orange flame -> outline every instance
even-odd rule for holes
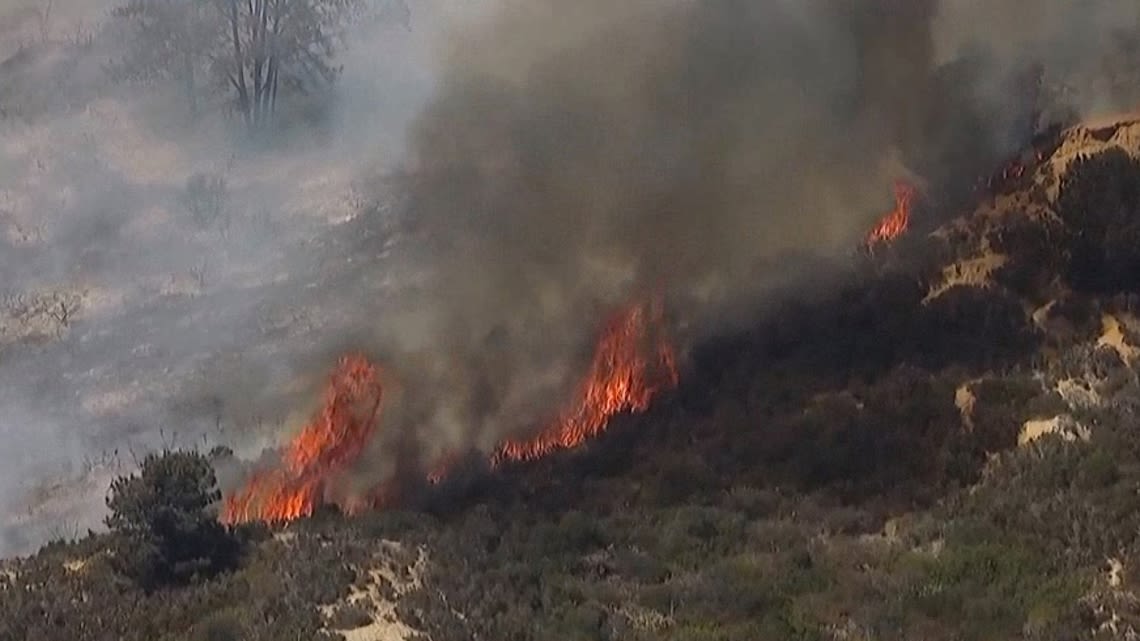
[[[1038,166],[1048,158],[1051,153],[1046,149],[1036,149],[1031,157],[1026,153],[1012,159],[1007,162],[998,173],[991,175],[985,182],[986,189],[993,191],[1004,191],[1017,184],[1015,182],[1036,171]]]
[[[310,515],[322,499],[327,480],[355,463],[374,434],[382,396],[376,368],[362,356],[352,355],[342,358],[328,385],[323,409],[290,444],[283,457],[283,467],[254,476],[243,489],[225,499],[221,522],[232,524],[252,521],[283,522]],[[659,390],[676,386],[678,377],[673,349],[658,329],[663,313],[660,301],[649,304],[636,304],[622,310],[608,321],[597,346],[589,370],[580,387],[575,401],[567,410],[533,437],[503,442],[490,458],[492,468],[505,462],[534,460],[557,450],[573,448],[605,431],[611,417],[622,412],[645,410]],[[383,509],[397,504],[401,493],[398,479],[392,479],[374,488],[367,497],[351,497],[341,506],[347,513],[356,513],[368,507]],[[443,482],[462,458],[458,452],[449,452],[429,470],[425,480],[433,486]]]
[[[557,419],[533,437],[504,442],[492,456],[491,463],[493,468],[507,461],[521,461],[537,459],[557,450],[573,448],[603,432],[614,415],[628,411],[644,411],[659,390],[677,385],[678,377],[672,346],[656,330],[662,315],[661,304],[638,304],[622,310],[609,321],[596,348],[590,369],[582,383],[575,403]]]
[[[442,457],[428,473],[426,477],[427,482],[432,485],[437,485],[447,478],[462,458],[460,452],[456,451],[449,451]]]
[[[342,356],[326,388],[323,408],[289,445],[284,453],[281,467],[253,477],[244,488],[226,499],[220,519],[223,523],[232,524],[253,521],[281,522],[311,515],[321,498],[327,481],[353,464],[360,456],[374,434],[382,398],[382,388],[376,367],[361,355]]]
[[[904,181],[897,181],[894,188],[896,204],[894,209],[883,217],[868,234],[865,240],[865,245],[869,248],[881,243],[890,243],[903,234],[909,227],[910,211],[916,192],[915,187]]]

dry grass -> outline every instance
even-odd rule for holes
[[[1113,315],[1105,314],[1102,318],[1102,333],[1096,343],[1098,347],[1107,346],[1116,351],[1124,362],[1131,362],[1137,355],[1136,348],[1127,342],[1120,319]]]
[[[970,381],[959,386],[955,392],[955,406],[958,408],[962,418],[963,427],[969,431],[973,429],[974,425],[973,420],[973,415],[977,400],[976,397],[971,389],[971,385],[978,381]]]
[[[943,295],[952,288],[961,286],[968,287],[988,288],[993,286],[992,275],[996,270],[1006,264],[1008,257],[991,251],[987,251],[980,256],[955,262],[943,268],[940,280],[931,286],[922,303],[927,304]]]
[[[1048,435],[1055,435],[1070,443],[1078,440],[1087,441],[1091,438],[1091,434],[1087,427],[1075,422],[1068,415],[1059,415],[1048,419],[1037,419],[1027,420],[1023,425],[1018,437],[1018,446],[1026,446]]]

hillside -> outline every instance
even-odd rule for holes
[[[1140,298],[1140,140],[1140,121],[1079,126],[1041,139],[978,195],[976,208],[927,234],[915,229],[884,250],[862,257],[826,290],[786,295],[757,314],[749,329],[704,340],[683,361],[679,387],[639,414],[619,416],[605,434],[579,449],[488,473],[478,465],[455,475],[405,510],[373,511],[349,519],[329,510],[275,531],[256,526],[241,530],[248,546],[234,572],[149,594],[115,571],[115,534],[49,544],[33,556],[5,562],[0,573],[0,639],[306,639],[342,636],[349,641],[571,639],[1116,639],[1140,634],[1140,528],[1135,487],[1140,480],[1140,437],[1133,425],[1140,398]]]

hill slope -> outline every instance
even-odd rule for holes
[[[886,251],[865,258],[831,290],[786,298],[765,308],[750,330],[702,342],[690,355],[677,390],[640,415],[619,417],[604,436],[578,450],[489,474],[458,474],[411,512],[371,513],[352,519],[325,513],[275,533],[256,529],[241,569],[210,581],[148,595],[112,571],[109,535],[47,546],[32,558],[8,561],[0,572],[0,639],[306,639],[339,634],[350,640],[397,640],[423,633],[435,641],[537,639],[997,639],[1126,638],[1140,630],[1140,528],[1135,487],[1140,478],[1140,438],[1133,418],[1140,399],[1140,161],[1140,123],[1077,127],[1042,139],[993,182],[976,209],[927,235],[912,232]]]

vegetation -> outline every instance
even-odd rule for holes
[[[166,452],[145,458],[138,473],[114,480],[107,499],[109,533],[47,545],[32,557],[0,563],[0,639],[237,640],[330,639],[383,618],[378,602],[394,603],[399,618],[434,641],[661,640],[1087,640],[1118,638],[1140,628],[1140,516],[1135,497],[1140,478],[1140,370],[1110,346],[1096,346],[1101,314],[1140,310],[1133,273],[1137,164],[1125,155],[1078,160],[1063,181],[1057,221],[1042,229],[1012,222],[996,243],[1011,259],[987,288],[955,287],[928,301],[929,282],[939,270],[924,257],[954,258],[927,236],[866,269],[814,301],[794,296],[772,303],[749,330],[704,341],[690,353],[681,386],[640,415],[618,417],[602,438],[574,451],[495,470],[473,469],[428,490],[411,512],[373,512],[350,520],[329,511],[275,532],[259,527],[227,530],[212,518],[218,495],[211,459],[192,452]],[[1029,441],[1021,431],[1026,421],[1064,419],[1073,429]],[[1058,298],[1037,324],[1030,313],[1055,295],[1053,268],[1077,291]],[[1061,394],[1062,383],[1087,385],[1088,403]]]
[[[300,95],[329,86],[340,71],[333,61],[339,36],[354,5],[354,0],[219,0],[194,1],[180,0],[129,0],[113,12],[134,31],[129,53],[111,68],[117,78],[136,81],[175,80],[182,85],[190,114],[197,114],[201,94],[215,90],[229,94],[232,106],[252,130],[266,127],[277,109],[279,96]]]
[[[181,199],[184,206],[197,226],[201,228],[207,228],[219,222],[225,222],[227,195],[227,184],[224,176],[217,174],[195,173],[187,181],[185,189]]]
[[[1140,285],[1140,162],[1122,150],[1116,149],[1090,157],[1083,157],[1076,160],[1062,181],[1057,213],[1069,227],[1071,237],[1067,276],[1076,289],[1101,293],[1113,293],[1121,291],[1135,291]]]
[[[222,526],[208,509],[221,498],[212,466],[207,458],[194,452],[169,451],[146,456],[138,474],[114,479],[106,502],[111,514],[105,519],[112,533],[116,535],[113,565],[148,589],[210,577],[236,565],[240,549],[240,541]]]

